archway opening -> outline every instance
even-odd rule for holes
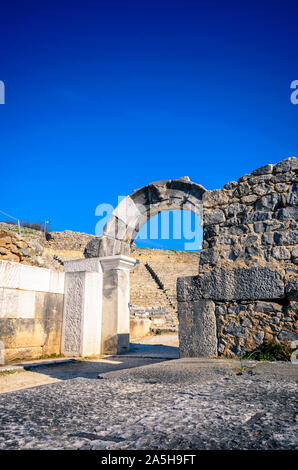
[[[178,357],[179,340],[178,335],[178,319],[176,286],[178,277],[197,275],[198,271],[199,259],[203,233],[199,217],[194,212],[176,209],[163,211],[152,217],[148,221],[140,230],[131,247],[131,256],[137,259],[138,263],[131,272],[130,281],[130,332],[132,349],[151,349],[152,354],[157,352],[164,354],[168,357]]]

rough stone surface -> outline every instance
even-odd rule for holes
[[[280,274],[276,271],[271,271],[269,268],[257,267],[255,268],[235,268],[234,270],[216,269],[201,277],[201,289],[203,297],[221,301],[242,300],[273,299],[284,297],[284,285]]]
[[[197,276],[180,278],[177,282],[177,297],[184,310],[191,309],[194,302],[207,298],[214,301],[217,326],[218,354],[244,354],[252,350],[264,341],[286,342],[285,338],[290,334],[295,337],[297,330],[298,306],[297,302],[298,254],[297,248],[298,240],[297,186],[298,160],[294,156],[273,165],[266,165],[242,177],[236,182],[228,183],[220,190],[206,191],[203,196],[203,240],[198,273]],[[189,342],[195,341],[193,331],[189,328]],[[181,325],[186,339],[185,326]],[[202,338],[197,336],[198,344]]]
[[[287,296],[291,299],[293,299],[298,300],[298,278],[294,278],[296,279],[291,279],[286,286],[286,290]]]
[[[10,227],[2,223],[0,227],[0,260],[12,261],[23,264],[55,269],[59,270],[63,269],[60,263],[50,254],[44,252],[44,248],[37,240],[22,236],[8,229]]]
[[[68,449],[119,450],[150,449],[154,450],[247,449],[269,450],[283,449],[292,450],[297,449],[297,367],[292,364],[259,364],[255,367],[247,367],[241,371],[239,361],[206,360],[191,358],[157,363],[134,359],[138,367],[117,371],[117,363],[113,367],[114,371],[104,372],[102,365],[94,363],[92,371],[86,374],[87,363],[81,364],[72,379],[33,388],[21,390],[0,395],[0,449]],[[43,373],[56,378],[63,366],[43,368]],[[100,372],[101,380],[96,378]]]
[[[179,321],[179,341],[180,347],[179,349],[181,357],[207,357],[216,356],[217,352],[216,329],[215,306],[214,301],[204,300],[200,300],[189,303],[185,302],[179,303],[178,315]],[[189,333],[191,331],[191,336]]]
[[[16,226],[2,222],[0,224],[0,259],[4,259],[31,265],[59,270],[63,272],[63,260],[75,259],[83,257],[83,252],[87,243],[94,238],[94,235],[67,230],[62,232],[50,232],[45,235],[42,231],[32,230],[21,227],[21,234],[18,235]]]
[[[266,165],[226,185],[221,189],[209,191],[185,178],[154,182],[134,192],[116,209],[101,238],[93,239],[87,244],[85,252],[86,257],[113,255],[120,253],[129,254],[131,243],[141,227],[150,217],[164,210],[187,208],[200,216],[203,223],[203,240],[197,275],[177,282],[178,303],[189,304],[189,312],[193,311],[193,303],[209,299],[215,303],[216,329],[219,354],[242,354],[255,348],[264,340],[282,341],[284,330],[295,334],[297,329],[297,295],[298,257],[297,186],[298,160],[294,156],[275,164]],[[11,257],[27,257],[29,250],[27,245],[20,243],[17,254],[11,249]],[[0,255],[5,257],[10,243],[8,234],[3,234]],[[204,341],[204,330],[197,329],[203,336],[197,335],[189,328],[190,341]],[[166,286],[166,274],[161,280],[161,285]],[[199,309],[193,316],[199,315]]]

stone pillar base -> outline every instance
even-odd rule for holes
[[[136,260],[123,255],[116,255],[107,257],[99,258],[103,271],[103,316],[102,329],[101,352],[105,354],[120,354],[129,351],[129,337],[130,317],[129,306],[130,284],[130,271],[136,263]]]

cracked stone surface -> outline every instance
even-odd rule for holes
[[[239,369],[239,360],[208,360],[192,358],[153,363],[132,368],[101,373],[99,379],[96,373],[87,377],[78,377],[32,388],[0,394],[0,449],[154,449],[297,449],[298,422],[297,407],[297,378],[298,366],[290,363],[261,363],[254,367],[250,364],[243,370]],[[43,368],[45,374],[54,376],[56,370],[52,367]]]

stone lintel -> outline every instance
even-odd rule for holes
[[[284,280],[279,272],[265,267],[253,267],[251,268],[236,268],[232,269],[214,268],[211,272],[194,276],[178,278],[177,283],[177,291],[178,301],[191,301],[205,299],[224,301],[256,300],[279,299],[285,296]]]
[[[97,272],[101,273],[102,269],[101,265],[100,258],[86,258],[84,259],[80,259],[65,261],[64,264],[64,271],[67,272]]]

